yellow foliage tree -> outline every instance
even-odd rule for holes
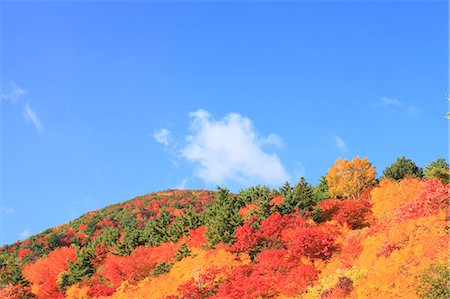
[[[350,161],[346,159],[337,159],[335,162],[333,167],[330,167],[326,178],[329,189],[329,194],[333,197],[341,197],[354,199],[358,199],[364,189],[373,184],[376,177],[376,170],[366,158],[361,159],[357,157]]]
[[[126,283],[122,284],[112,297],[104,297],[107,298],[164,298],[173,295],[178,295],[177,291],[178,287],[192,278],[198,276],[209,268],[214,267],[222,269],[223,275],[227,276],[231,273],[232,269],[243,264],[244,260],[239,260],[237,255],[221,248],[213,250],[202,250],[194,248],[190,256],[184,258],[180,261],[176,262],[168,273],[155,277],[150,277],[145,279],[137,285],[133,286]]]
[[[398,182],[388,179],[382,179],[378,187],[371,191],[372,210],[374,215],[379,219],[392,216],[397,208],[407,203],[417,200],[424,187],[424,182],[417,178],[406,178]]]
[[[448,237],[446,231],[446,216],[444,210],[439,214],[403,222],[392,223],[388,229],[366,238],[363,242],[364,248],[355,265],[366,273],[363,279],[358,280],[354,286],[358,298],[417,298],[416,290],[418,274],[435,262],[446,263],[448,258]]]
[[[87,299],[91,297],[88,294],[89,286],[81,286],[78,284],[77,284],[70,286],[66,291],[66,299]]]

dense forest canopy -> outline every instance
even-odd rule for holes
[[[367,158],[338,159],[315,187],[302,178],[294,185],[286,183],[277,190],[255,185],[236,194],[218,186],[217,191],[197,190],[169,190],[145,195],[86,214],[68,223],[46,230],[25,240],[0,248],[0,297],[5,298],[365,298],[449,298],[448,244],[449,166],[444,159],[431,162],[423,169],[403,156],[384,170],[382,177],[377,178],[375,169]]]

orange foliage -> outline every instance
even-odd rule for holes
[[[383,179],[380,183],[378,187],[374,188],[371,194],[372,202],[372,210],[375,216],[379,219],[394,215],[396,209],[403,205],[417,200],[424,188],[424,182],[417,178],[406,178],[398,182],[388,179]]]
[[[114,286],[118,286],[123,281],[136,282],[148,276],[153,268],[159,263],[163,261],[171,261],[176,253],[176,250],[172,243],[165,243],[158,247],[149,247],[139,246],[128,256],[117,256],[112,254],[108,254],[105,261],[103,276],[111,282]]]
[[[192,281],[192,278],[199,283],[214,271],[208,272],[212,268],[219,269],[214,276],[213,280],[217,280],[226,279],[229,275],[232,269],[243,263],[238,258],[236,254],[231,253],[224,249],[206,250],[192,249],[192,256],[184,257],[181,261],[175,262],[169,273],[163,274],[156,277],[148,277],[135,286],[127,285],[123,285],[117,289],[112,298],[164,298],[175,295],[181,295],[180,291],[183,291],[182,285],[185,285]],[[210,280],[213,278],[207,278]]]
[[[255,204],[251,203],[248,204],[240,209],[239,212],[242,218],[245,219],[247,218],[249,214],[253,211],[257,211],[260,209]]]
[[[282,196],[277,196],[273,198],[270,202],[270,204],[271,206],[276,205],[281,205],[279,204],[283,203],[284,200]]]
[[[58,288],[56,282],[59,274],[67,270],[68,268],[68,261],[74,262],[76,257],[76,252],[74,248],[64,247],[53,250],[47,257],[39,259],[34,263],[25,265],[23,272],[25,278],[32,283],[32,292],[38,296],[38,298],[61,298],[65,296]]]

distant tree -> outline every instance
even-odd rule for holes
[[[315,200],[316,202],[320,202],[326,199],[332,198],[331,197],[329,193],[329,190],[326,178],[325,176],[322,176],[318,185],[314,187],[313,193],[314,193]]]
[[[157,276],[162,275],[160,274],[168,273],[170,270],[173,264],[174,263],[163,261],[162,261],[155,266],[152,271],[152,275]]]
[[[426,167],[424,171],[424,176],[429,179],[434,177],[439,178],[445,183],[449,183],[449,164],[442,158],[440,158],[433,162],[430,162]]]
[[[77,256],[75,262],[68,261],[69,268],[67,272],[61,274],[60,279],[58,282],[58,285],[61,290],[64,290],[68,287],[84,279],[86,280],[90,278],[95,272],[95,268],[91,262],[95,255],[93,246],[87,246],[82,249],[84,250],[77,249]]]
[[[407,176],[414,176],[420,178],[423,176],[423,170],[416,165],[411,159],[408,159],[404,157],[399,158],[392,164],[383,171],[383,177],[388,178],[398,181],[402,179]]]
[[[354,199],[359,199],[360,196],[363,190],[375,182],[376,170],[366,158],[361,159],[357,157],[350,161],[346,159],[337,159],[334,164],[334,166],[330,168],[326,178],[329,189],[329,194],[333,197],[347,198]]]
[[[440,264],[434,264],[422,272],[422,274],[418,278],[417,293],[419,296],[419,298],[435,299],[444,298],[449,298],[450,294],[450,269],[448,265]]]
[[[185,257],[190,255],[191,253],[191,252],[187,246],[186,242],[183,242],[180,247],[177,251],[177,252],[174,258],[175,261],[179,261],[183,259]]]
[[[5,285],[10,284],[15,285],[19,284],[26,285],[30,284],[24,278],[22,274],[22,261],[17,258],[12,256],[8,256],[2,263],[0,270],[0,283]]]
[[[304,177],[301,177],[300,181],[297,183],[293,190],[293,196],[296,203],[296,205],[303,214],[307,212],[312,210],[316,203],[314,196],[314,190],[312,186],[306,181]]]
[[[256,185],[258,186],[250,187],[240,191],[238,196],[236,200],[238,205],[243,206],[249,203],[252,203],[258,207],[256,213],[259,221],[261,221],[270,215],[271,211],[270,210],[271,207],[270,202],[273,197],[273,195],[268,187],[264,186]]]
[[[215,200],[212,206],[208,208],[205,221],[206,231],[206,238],[212,247],[220,242],[229,243],[233,242],[235,230],[242,222],[239,212],[240,207],[235,196],[229,192],[229,190],[218,187]]]
[[[304,177],[301,177],[298,183],[297,183],[293,189],[287,181],[282,188],[278,191],[283,195],[284,200],[281,204],[279,208],[281,214],[288,214],[294,212],[295,208],[298,208],[301,213],[304,214],[308,211],[311,211],[314,206],[315,206],[316,202],[314,195],[314,190],[312,186],[306,181]]]

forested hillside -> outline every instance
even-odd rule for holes
[[[337,160],[317,186],[312,186],[302,177],[296,185],[285,184],[277,190],[257,185],[234,194],[222,187],[215,191],[197,190],[170,190],[145,195],[86,214],[66,224],[44,231],[25,240],[0,248],[0,298],[283,298],[449,298],[449,259],[448,211],[449,205],[448,164],[441,158],[422,169],[409,159],[400,158],[377,177],[375,169],[368,160],[357,158],[350,160]]]

